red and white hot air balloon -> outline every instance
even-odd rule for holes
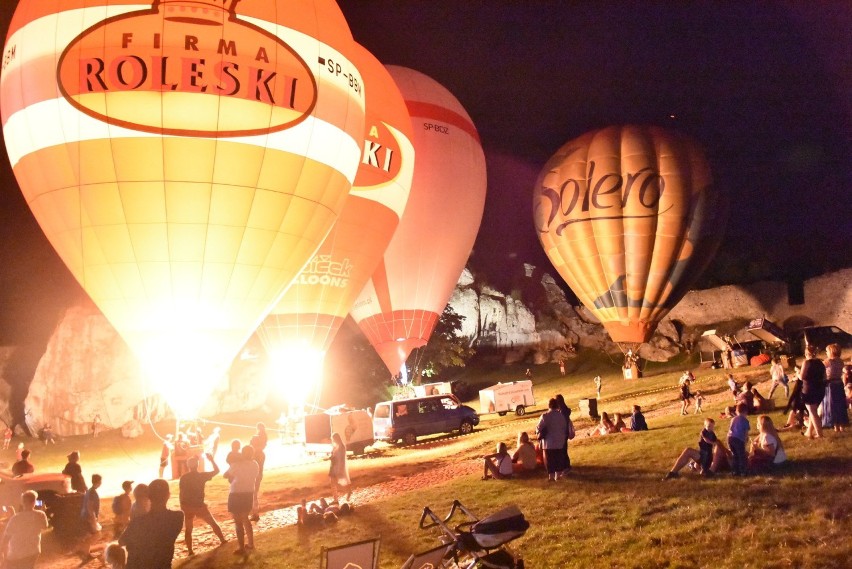
[[[481,223],[486,191],[486,170],[484,154],[473,122],[458,100],[444,87],[422,73],[403,67],[387,66],[404,98],[411,118],[414,134],[414,148],[417,156],[409,201],[399,226],[381,262],[354,305],[351,314],[393,375],[398,374],[412,350],[426,344],[449,299],[469,256]]]

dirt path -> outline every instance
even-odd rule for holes
[[[351,500],[356,506],[373,502],[389,496],[417,490],[451,481],[460,477],[479,473],[482,467],[480,458],[463,458],[442,463],[435,467],[430,463],[428,469],[355,489]],[[255,532],[263,532],[296,523],[296,506],[290,506],[262,512],[260,521],[255,524]],[[82,564],[78,557],[55,552],[43,556],[40,565],[57,569],[88,568],[99,568],[103,566],[99,558]],[[218,540],[206,524],[196,522],[193,537],[195,553],[200,553],[211,550],[219,546]],[[653,430],[653,418],[680,412],[680,401],[676,400],[645,413]],[[726,390],[705,396],[705,408],[718,409],[718,405],[731,403],[731,394]],[[213,511],[229,541],[235,539],[234,525],[218,507]],[[751,381],[766,380],[755,384],[763,394],[768,394],[769,382],[764,371],[746,375],[740,374],[737,379]],[[175,559],[188,557],[181,532],[175,550]],[[519,421],[514,421],[493,427],[489,432],[504,430],[519,431]],[[605,397],[600,404],[601,410],[611,407],[624,407],[623,398],[608,401]],[[594,426],[578,430],[577,438],[585,438],[594,430]],[[537,417],[532,417],[522,423],[531,425],[528,430],[533,430]],[[426,443],[424,447],[444,446],[440,443]],[[111,517],[108,504],[105,508],[107,517]],[[635,398],[643,394],[638,393],[631,396]]]

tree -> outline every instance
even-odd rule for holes
[[[460,335],[463,322],[465,317],[456,313],[448,304],[437,323],[428,343],[424,347],[416,349],[409,357],[406,364],[412,374],[421,377],[429,377],[438,376],[448,368],[459,367],[464,367],[467,361],[475,354],[475,350],[467,339]]]

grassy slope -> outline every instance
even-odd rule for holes
[[[622,381],[615,366],[613,370],[604,374],[602,411],[626,411],[637,402],[651,415],[651,432],[574,441],[570,447],[574,472],[569,480],[552,483],[542,479],[483,482],[473,475],[413,492],[395,495],[360,506],[354,515],[333,527],[305,533],[291,526],[259,535],[257,552],[242,567],[303,567],[316,565],[321,545],[332,546],[381,535],[381,568],[399,567],[409,554],[435,545],[434,536],[416,528],[420,513],[426,504],[442,514],[456,497],[482,517],[510,503],[519,504],[533,527],[513,545],[533,568],[606,566],[617,567],[847,567],[852,551],[848,540],[852,507],[852,432],[812,442],[792,432],[782,436],[792,462],[780,475],[735,479],[700,480],[686,473],[680,481],[659,481],[683,446],[694,446],[702,417],[681,417],[673,411],[678,368],[635,382]],[[387,448],[384,460],[351,462],[355,483],[364,486],[447,460],[469,460],[491,450],[496,440],[511,442],[517,430],[532,430],[536,416],[524,418],[486,416],[483,429],[439,453]],[[592,375],[600,361],[578,360],[563,379],[553,366],[535,368],[536,392],[540,404],[557,392],[565,394],[570,406],[593,392]],[[296,494],[322,491],[322,465],[296,479],[290,471],[271,474],[268,488],[279,487],[281,505],[294,502]],[[231,567],[235,560],[228,547],[176,565],[184,569]],[[725,393],[723,374],[708,369],[699,373],[697,388],[708,393]],[[486,371],[476,381],[477,385],[522,378],[523,369]],[[766,380],[768,369],[746,370],[737,379]],[[728,398],[717,397],[715,403],[705,406],[705,415],[717,416]],[[724,435],[728,421],[720,420],[716,429]]]

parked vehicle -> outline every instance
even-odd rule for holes
[[[798,348],[803,352],[806,345],[813,345],[817,346],[818,350],[823,351],[827,345],[834,343],[838,344],[843,348],[852,348],[852,335],[837,326],[830,325],[828,326],[816,326],[806,327],[797,333],[795,342]]]
[[[375,406],[373,414],[373,435],[376,440],[394,442],[401,441],[407,445],[414,444],[418,437],[441,433],[449,433],[457,430],[462,434],[469,434],[479,422],[479,415],[471,407],[461,404],[455,396],[447,394],[380,402]]]
[[[358,409],[351,409],[341,406],[336,406],[323,413],[304,416],[304,439],[305,449],[308,453],[319,454],[331,454],[331,435],[335,432],[340,433],[347,448],[355,454],[362,454],[367,446],[371,446],[374,442],[373,435],[372,419],[367,411]]]
[[[522,380],[513,382],[501,383],[479,390],[480,402],[480,414],[494,413],[503,416],[510,412],[514,412],[519,416],[523,416],[526,412],[526,408],[536,405],[531,380]]]

